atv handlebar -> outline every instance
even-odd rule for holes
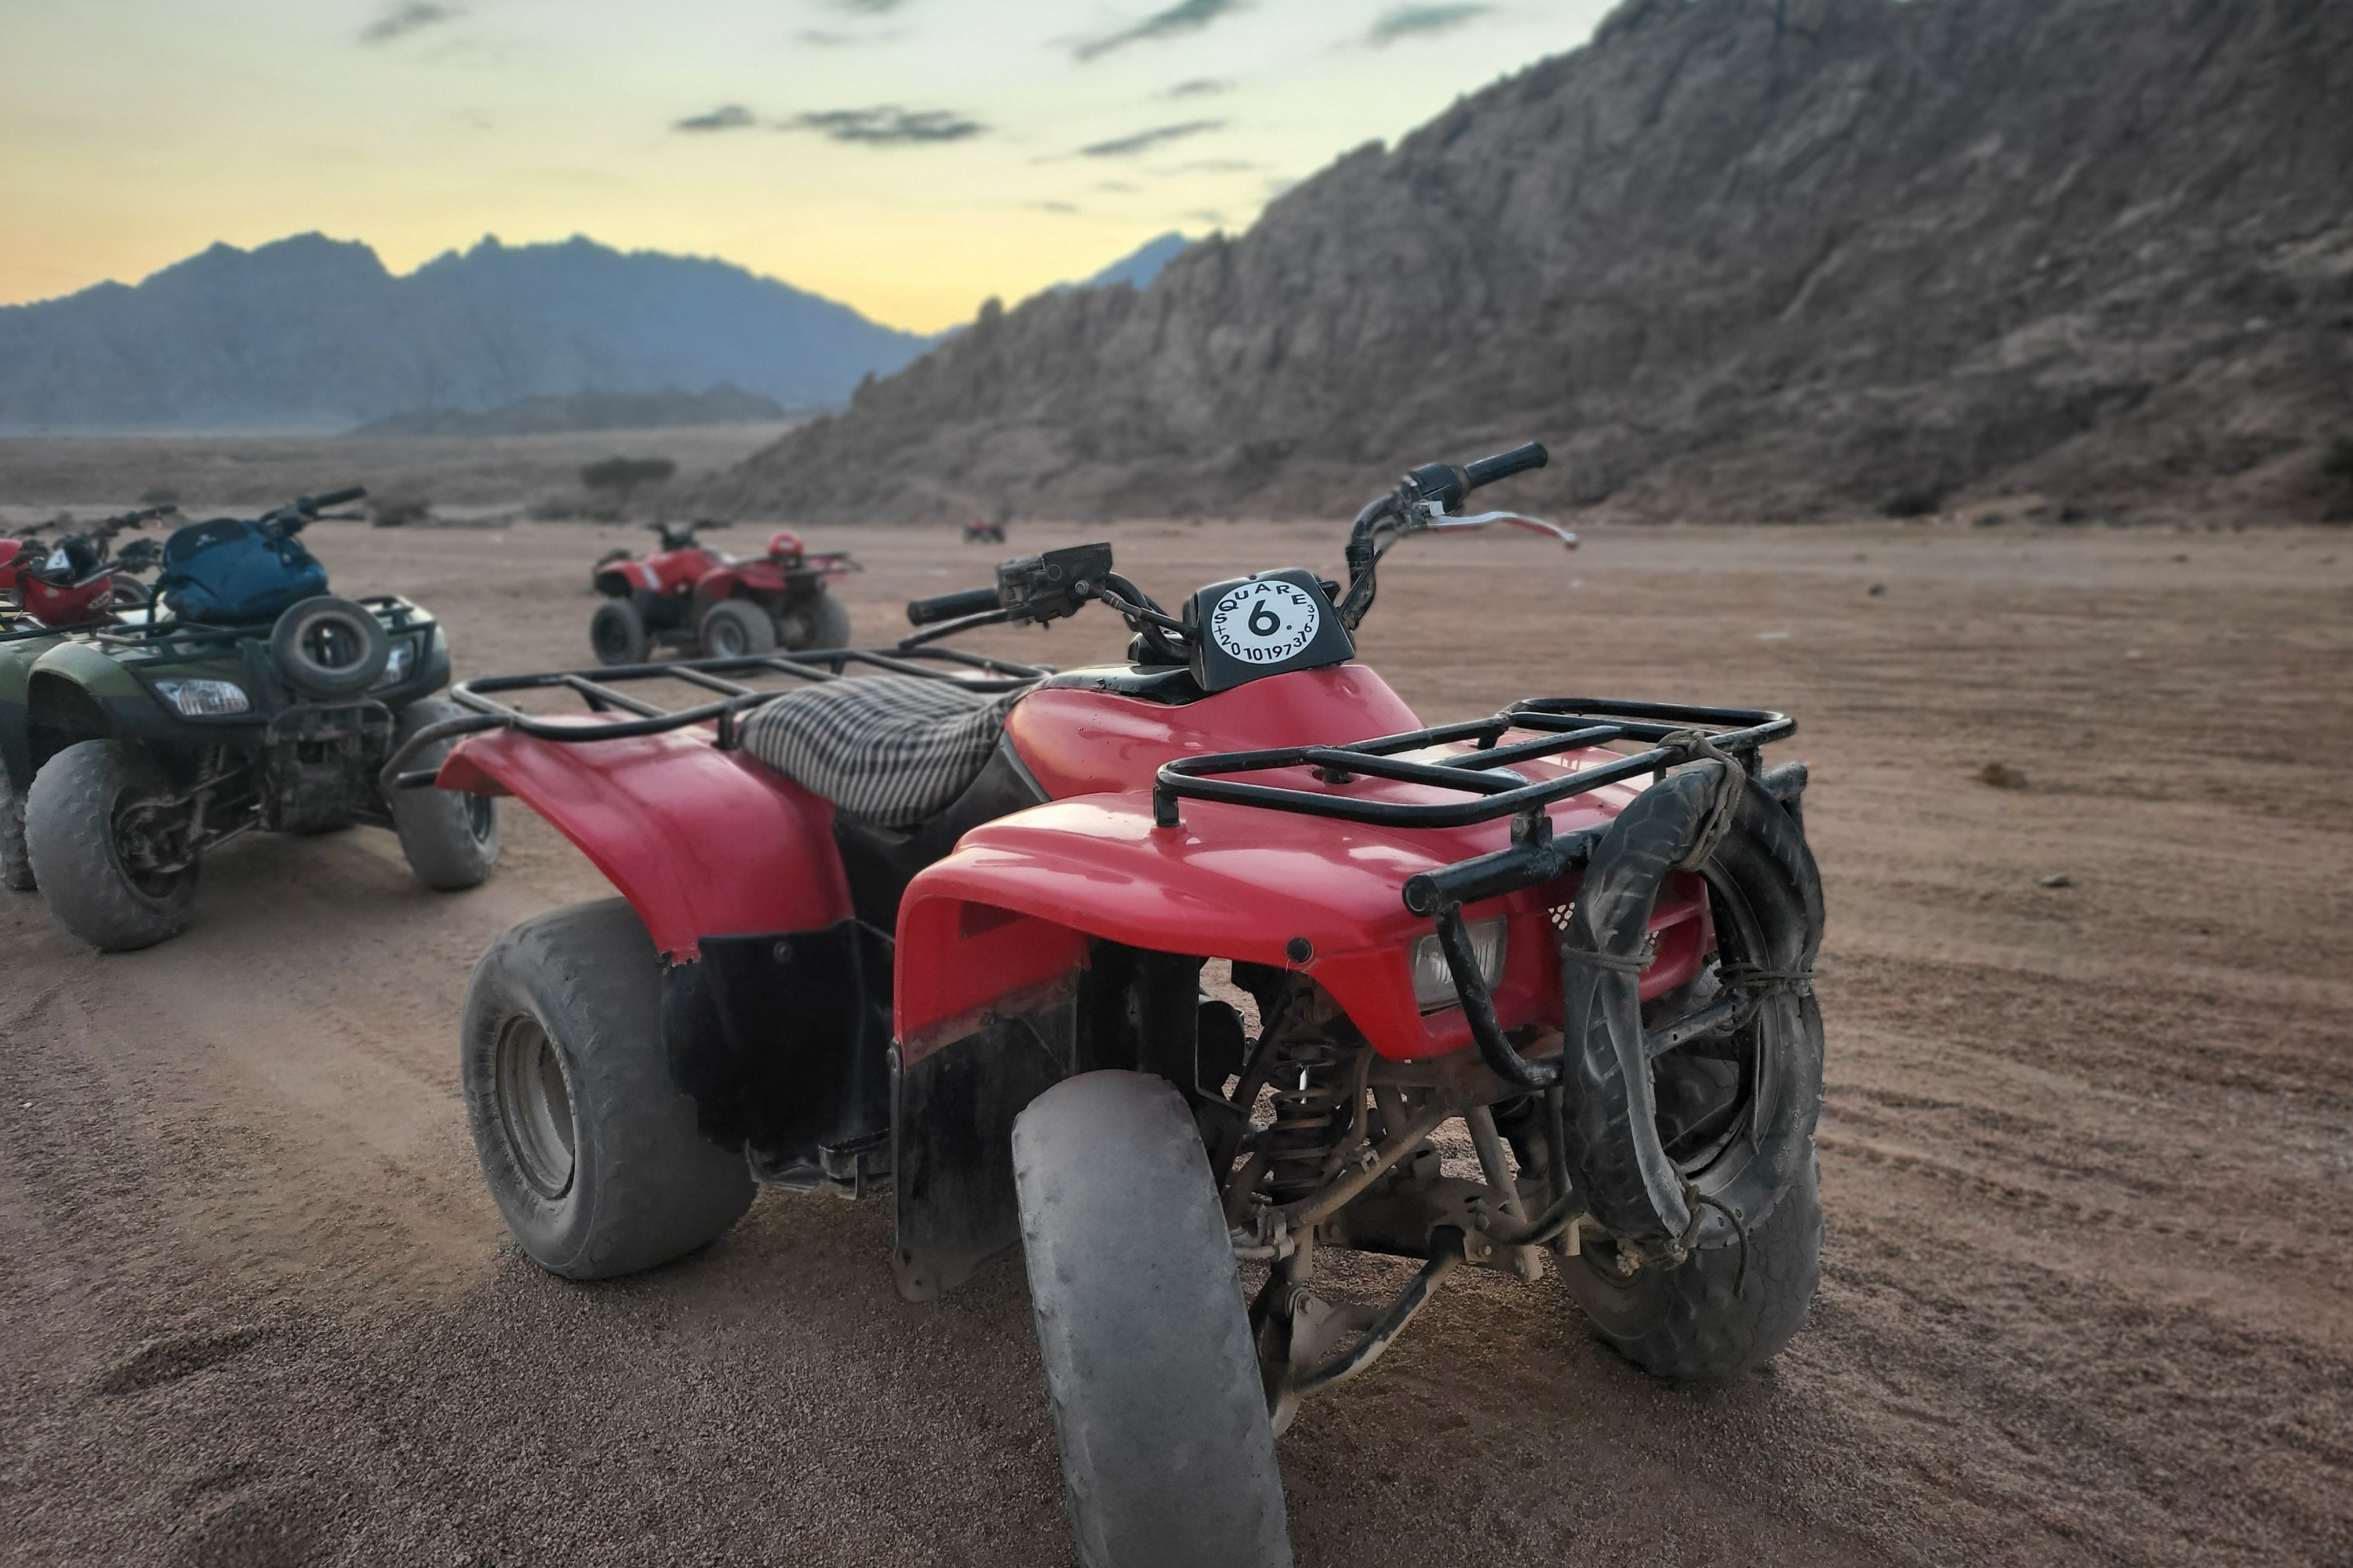
[[[998,587],[913,599],[906,606],[910,623],[920,628],[985,616],[1017,623],[1047,621],[1074,612],[1085,599],[1098,599],[1118,611],[1160,658],[1182,663],[1181,644],[1199,636],[1193,628],[1170,617],[1133,585],[1112,571],[1110,546],[1098,545],[1052,551],[999,565]],[[1374,602],[1377,561],[1398,542],[1412,533],[1475,530],[1501,523],[1538,532],[1575,549],[1577,535],[1545,521],[1502,510],[1465,517],[1456,510],[1469,493],[1496,481],[1548,464],[1546,447],[1534,441],[1461,465],[1430,462],[1410,471],[1396,488],[1365,508],[1356,518],[1346,549],[1349,582],[1335,602],[1341,624],[1353,632]],[[913,641],[926,641],[964,629],[944,627]]]
[[[911,625],[921,627],[999,609],[998,592],[994,588],[976,588],[967,590],[911,600],[905,608]]]
[[[1548,461],[1548,450],[1539,442],[1530,442],[1510,450],[1472,462],[1463,468],[1471,489],[1477,489],[1501,479],[1523,471],[1546,466]]]
[[[1513,474],[1546,465],[1549,454],[1542,443],[1531,443],[1458,467],[1443,463],[1430,463],[1410,471],[1407,480],[1418,493],[1417,499],[1451,512],[1472,491]]]
[[[1356,516],[1345,554],[1350,580],[1337,609],[1343,625],[1353,632],[1371,607],[1377,591],[1376,570],[1381,556],[1398,541],[1416,532],[1475,529],[1501,522],[1546,533],[1574,549],[1577,535],[1543,521],[1501,511],[1468,517],[1451,515],[1470,492],[1504,477],[1547,464],[1548,453],[1540,443],[1533,442],[1459,467],[1443,463],[1427,464],[1410,471],[1397,488],[1366,506]]]
[[[364,486],[354,486],[316,496],[305,496],[295,502],[295,509],[306,515],[311,515],[329,507],[346,503],[365,498],[368,493]]]

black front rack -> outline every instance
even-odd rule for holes
[[[1014,691],[1055,673],[1052,667],[1024,664],[946,647],[912,645],[913,639],[894,648],[777,652],[565,671],[479,677],[452,686],[450,697],[473,713],[424,727],[395,752],[379,775],[385,788],[423,788],[434,782],[438,768],[408,769],[407,765],[419,752],[457,736],[507,728],[540,740],[577,744],[642,736],[710,722],[716,725],[715,745],[733,749],[737,724],[750,711],[784,694],[733,678],[779,674],[812,683],[847,678],[853,668],[944,681],[984,695]],[[599,725],[527,713],[501,697],[533,691],[571,693],[592,713],[632,715]],[[617,688],[623,684],[670,680],[713,694],[711,700],[679,708],[666,707]]]
[[[1646,774],[1658,775],[1699,755],[1695,740],[1735,758],[1755,777],[1761,772],[1759,749],[1795,734],[1796,721],[1779,713],[1579,697],[1526,698],[1489,717],[1336,746],[1311,746],[1185,758],[1164,764],[1155,777],[1155,823],[1171,829],[1181,821],[1178,801],[1187,798],[1393,827],[1445,829],[1515,817],[1511,848],[1411,877],[1402,889],[1408,909],[1421,916],[1549,880],[1583,861],[1594,834],[1555,841],[1546,806]],[[1419,803],[1371,800],[1326,790],[1241,781],[1229,775],[1310,768],[1327,787],[1367,777],[1461,792],[1470,799]],[[1643,749],[1558,778],[1534,781],[1510,770],[1513,764],[1623,742],[1640,743]],[[1437,762],[1405,760],[1398,755],[1468,739],[1474,749]],[[1513,730],[1538,732],[1538,739],[1498,745]]]
[[[1157,770],[1155,790],[1155,821],[1165,828],[1177,825],[1179,799],[1192,798],[1388,826],[1431,828],[1461,827],[1520,813],[1686,760],[1684,749],[1652,747],[1619,761],[1557,779],[1533,782],[1509,770],[1513,764],[1620,741],[1656,742],[1695,731],[1721,749],[1740,756],[1754,771],[1757,748],[1795,733],[1795,720],[1778,713],[1576,697],[1526,699],[1486,718],[1330,747],[1312,746],[1178,758]],[[1373,800],[1292,787],[1240,782],[1222,776],[1301,767],[1314,768],[1327,785],[1363,776],[1463,791],[1471,800],[1421,804]],[[1475,752],[1435,763],[1399,760],[1397,755],[1463,740],[1474,741]],[[1541,732],[1544,737],[1500,747],[1501,736],[1514,729]]]

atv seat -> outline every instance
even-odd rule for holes
[[[948,853],[970,827],[1039,802],[1043,798],[1001,739],[1006,715],[1023,692],[982,695],[944,681],[910,676],[877,676],[837,680],[793,691],[754,710],[738,731],[744,751],[837,806],[835,835],[859,917],[886,931],[894,929],[898,899],[915,873]]]

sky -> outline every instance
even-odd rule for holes
[[[964,320],[989,295],[1011,301],[1093,271],[1161,232],[1240,232],[1275,195],[1359,144],[1396,139],[1467,91],[1587,39],[1611,0],[5,0],[0,6],[0,304],[58,296],[108,279],[129,282],[217,241],[246,247],[308,230],[368,242],[397,271],[493,234],[510,245],[586,235],[613,246],[719,257],[847,302],[886,324],[931,332]]]

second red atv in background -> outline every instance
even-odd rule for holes
[[[607,667],[643,663],[658,647],[674,647],[692,656],[733,657],[770,652],[834,649],[848,647],[851,630],[848,609],[828,591],[828,580],[860,569],[846,552],[807,552],[798,534],[784,529],[770,534],[764,555],[740,559],[707,547],[697,533],[729,524],[705,522],[649,524],[659,537],[656,549],[641,557],[618,549],[599,559],[592,572],[593,586],[605,599],[591,620],[590,637],[596,658]]]
[[[47,628],[59,629],[105,620],[118,609],[145,605],[149,595],[134,578],[161,561],[161,548],[151,539],[134,540],[117,556],[111,546],[115,535],[176,514],[168,504],[111,517],[47,542],[37,536],[47,525],[37,524],[19,536],[0,538],[0,618],[14,620],[13,610]]]

